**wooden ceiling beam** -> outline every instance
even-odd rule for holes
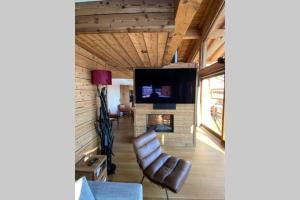
[[[205,37],[203,38],[207,38],[211,32],[212,31],[217,28],[219,28],[219,24],[222,24],[224,19],[225,9],[225,1],[223,0],[216,0],[210,9],[210,11],[207,17],[206,18],[206,22],[202,27],[198,27],[202,29],[202,35]]]
[[[197,29],[188,29],[183,37],[183,40],[190,39],[200,39],[201,37],[201,30]],[[214,39],[222,37],[226,36],[225,35],[225,29],[223,28],[216,28],[218,29],[214,29],[208,36],[209,39]]]
[[[197,29],[188,29],[183,37],[183,40],[190,39],[200,39],[201,37],[201,31]]]
[[[200,45],[202,41],[200,40],[205,40],[208,36],[211,30],[213,30],[215,24],[218,17],[223,15],[225,8],[224,10],[225,5],[225,1],[223,0],[215,0],[214,3],[207,9],[210,9],[206,17],[205,18],[206,23],[201,27],[198,28],[202,30],[201,33],[201,34],[203,37],[195,42],[193,49],[188,57],[187,61],[185,62],[192,62],[194,59],[196,55],[198,55]]]
[[[196,40],[193,47],[192,46],[192,50],[190,52],[190,54],[189,54],[186,62],[193,62],[193,61],[198,54],[199,56],[198,52],[199,54],[200,45],[201,47],[202,38],[201,38],[197,40]]]
[[[178,4],[178,6],[175,19],[175,29],[173,33],[170,36],[168,40],[166,50],[164,55],[163,64],[165,65],[170,63],[173,56],[176,50],[179,46],[182,41],[184,36],[194,17],[200,7],[202,0],[180,0]]]
[[[154,32],[167,31],[169,32],[174,30],[174,13],[137,13],[135,14],[122,14],[100,15],[92,15],[76,16],[75,21],[75,29],[76,33],[104,33],[127,32]]]
[[[75,29],[76,33],[95,33],[138,32],[156,32],[165,31],[169,32],[174,30],[175,24],[175,0],[142,0],[144,1],[136,0],[105,0],[101,1],[87,2],[75,3]]]
[[[116,14],[143,13],[160,13],[175,12],[175,0],[142,0],[144,1],[138,0],[102,0],[104,1],[84,2],[80,2],[75,4],[75,14],[76,16],[83,15],[87,15],[108,14]]]

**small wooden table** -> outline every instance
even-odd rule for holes
[[[88,179],[86,180],[96,180],[105,182],[107,179],[107,164],[106,155],[92,155],[84,157],[76,163],[75,168],[75,176],[76,180],[84,176]]]

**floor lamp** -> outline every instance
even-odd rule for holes
[[[100,108],[99,109],[100,113],[99,114],[98,120],[95,122],[96,130],[100,138],[100,150],[102,155],[107,155],[107,170],[108,174],[113,174],[115,170],[116,166],[116,165],[112,163],[112,148],[114,137],[112,131],[112,124],[109,118],[109,114],[107,104],[107,85],[111,85],[112,83],[112,78],[111,71],[103,70],[93,70],[92,73],[92,84],[97,85],[97,93],[99,97],[101,104]],[[99,85],[106,86],[102,88],[100,92]]]

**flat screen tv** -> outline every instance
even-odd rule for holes
[[[135,93],[136,103],[195,103],[195,97],[196,75],[196,69],[194,68],[160,69],[144,69],[135,69]]]

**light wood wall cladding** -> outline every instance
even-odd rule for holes
[[[76,66],[75,71],[76,71],[75,82],[76,86],[75,87],[75,163],[86,153],[92,149],[97,147],[97,134],[94,125],[96,118],[96,88],[91,84],[90,75],[90,69],[84,68],[85,67]]]
[[[145,32],[141,33],[112,33],[90,34],[76,34],[76,43],[82,47],[88,50],[95,55],[105,61],[108,65],[113,66],[117,69],[124,72],[132,77],[132,72],[133,68],[138,67],[161,67],[162,65],[167,41],[169,33],[167,32]]]
[[[75,107],[75,162],[81,159],[85,154],[93,152],[97,150],[98,138],[94,125],[96,118],[96,111],[97,107],[96,96],[96,86],[91,84],[91,70],[96,69],[113,69],[103,61],[86,50],[76,45],[75,48]],[[116,70],[113,72],[113,76],[118,77],[123,77],[126,75],[122,72]]]
[[[195,108],[195,104],[176,104],[176,110],[153,110],[153,104],[136,104],[135,111],[135,119],[134,124],[135,122],[135,137],[145,132],[146,131],[147,115],[150,114],[174,114],[174,132],[170,133],[161,133],[161,132],[157,134],[158,138],[160,139],[162,144],[170,146],[193,146],[194,131],[193,126],[195,122],[194,115]]]
[[[165,1],[157,0],[105,0],[103,1],[75,3],[75,23],[76,33],[92,33],[99,32],[97,33],[110,32],[143,32],[172,31],[174,28],[175,4],[175,0],[163,0]]]
[[[88,151],[92,149],[97,147],[97,136],[94,125],[94,122],[96,118],[96,87],[91,84],[91,69],[87,68],[89,64],[89,60],[84,59],[80,53],[76,50],[75,83],[75,163]]]

